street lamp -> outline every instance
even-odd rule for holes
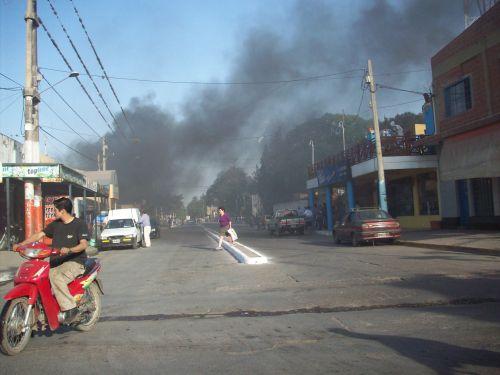
[[[79,72],[73,71],[66,77],[59,81],[54,84],[51,85],[45,89],[38,93],[40,94],[48,90],[53,88],[55,86],[61,83],[67,79],[70,78],[78,77],[79,76]]]

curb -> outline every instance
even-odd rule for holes
[[[461,252],[473,254],[484,255],[500,256],[500,249],[489,249],[483,248],[469,247],[449,245],[444,245],[428,243],[424,243],[408,241],[404,241],[397,240],[396,244],[409,247],[413,247],[430,249],[448,251]]]
[[[224,240],[222,241],[223,246],[238,262],[246,264],[264,264],[268,263],[268,258],[253,249],[238,242],[235,242],[257,256],[250,257],[236,247]],[[214,239],[218,241],[219,237],[217,234],[205,228],[203,228],[208,235]]]

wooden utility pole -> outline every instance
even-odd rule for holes
[[[387,211],[387,202],[384,167],[379,126],[378,113],[376,98],[376,86],[373,73],[372,64],[371,60],[369,58],[368,63],[368,74],[366,78],[366,83],[369,84],[371,96],[371,106],[373,114],[373,122],[375,134],[375,141],[377,161],[378,171],[378,185],[379,203],[379,207],[383,210]]]
[[[39,122],[37,105],[39,104],[40,100],[38,89],[37,42],[37,28],[39,24],[37,13],[37,5],[36,0],[27,0],[27,7],[25,16],[26,28],[26,65],[25,86],[23,92],[24,100],[25,126],[24,163],[40,163],[39,137]],[[41,184],[40,180],[25,180],[25,236],[27,237],[36,232],[42,229],[42,207]]]

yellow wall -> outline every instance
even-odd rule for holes
[[[441,215],[427,215],[423,216],[401,216],[396,218],[400,223],[401,227],[404,229],[431,229],[431,221],[441,221]]]

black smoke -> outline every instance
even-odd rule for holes
[[[157,200],[181,193],[188,197],[201,192],[212,182],[220,171],[234,165],[241,166],[250,170],[258,163],[262,144],[257,142],[259,136],[272,134],[276,128],[290,128],[314,116],[320,116],[326,112],[340,112],[343,108],[349,113],[356,113],[361,94],[360,86],[367,59],[372,58],[378,82],[396,86],[424,90],[431,79],[429,71],[412,74],[400,72],[430,68],[430,57],[462,31],[463,25],[462,2],[457,0],[418,0],[398,1],[376,0],[369,2],[353,17],[345,14],[345,8],[339,9],[337,1],[302,0],[295,3],[288,12],[286,22],[281,29],[263,19],[250,21],[242,35],[241,42],[234,52],[231,71],[224,81],[241,83],[234,85],[195,87],[182,108],[182,118],[178,119],[154,103],[151,98],[135,98],[125,110],[134,129],[133,134],[120,116],[119,125],[128,138],[136,135],[137,143],[123,142],[115,135],[110,148],[113,155],[109,166],[118,170],[120,180],[128,183],[120,186],[123,196],[132,199],[142,194],[146,200]],[[302,77],[323,75],[345,71],[340,75],[305,81],[274,84],[264,82],[293,80]],[[386,92],[379,95],[384,103],[401,102],[402,94]],[[263,82],[259,85],[245,84],[249,82]]]

